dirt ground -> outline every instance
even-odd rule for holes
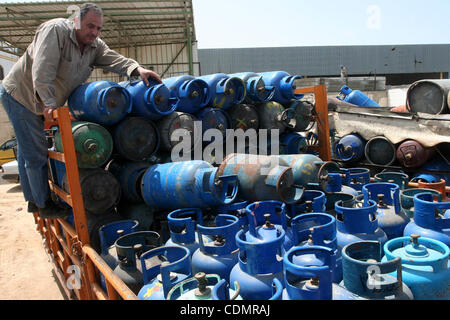
[[[61,293],[52,271],[53,269],[52,264],[44,248],[43,239],[40,234],[36,229],[34,218],[32,214],[27,212],[27,207],[19,184],[7,183],[0,179],[0,300],[63,300],[65,296]]]

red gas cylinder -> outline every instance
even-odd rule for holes
[[[441,181],[437,183],[430,183],[424,182],[421,180],[418,181],[418,186],[419,188],[423,188],[432,189],[437,191],[442,194],[443,198],[442,197],[442,202],[450,202],[450,198],[447,197],[446,184],[444,179],[441,179]]]
[[[418,142],[414,140],[406,140],[398,147],[396,152],[396,156],[398,160],[404,167],[411,168],[416,168],[421,166],[425,164],[434,154],[433,149],[425,148]]]

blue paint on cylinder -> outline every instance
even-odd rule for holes
[[[206,274],[217,274],[222,279],[229,281],[229,276],[232,269],[238,261],[238,253],[235,238],[236,234],[239,230],[238,218],[236,216],[220,214],[216,216],[214,226],[204,226],[198,223],[197,228],[199,236],[199,248],[192,254],[192,272],[195,274],[202,271]],[[214,239],[205,244],[203,240],[204,236]]]
[[[246,239],[246,233],[241,229],[236,235],[236,243],[239,249],[239,262],[233,268],[230,274],[230,282],[239,281],[241,288],[240,294],[244,300],[267,300],[273,297],[273,279],[276,278],[283,284],[283,263],[277,258],[282,256],[282,246],[284,241],[285,233],[282,228],[277,228],[277,236],[270,240],[264,240]]]
[[[292,247],[292,230],[287,226],[286,208],[286,204],[279,201],[260,201],[248,205],[246,209],[249,225],[249,229],[246,235],[247,241],[253,240],[257,241],[259,240],[264,241],[274,239],[278,237],[278,233],[277,228],[281,228],[285,231],[285,236],[283,244],[283,249],[287,251]]]
[[[328,174],[328,183],[325,189],[326,192],[333,193],[343,193],[350,194],[356,196],[360,195],[358,191],[346,185],[343,185],[343,180],[340,172],[331,172],[331,170]]]
[[[132,109],[132,101],[130,93],[124,88],[112,81],[95,81],[78,86],[71,94],[68,99],[68,105],[71,112],[75,119],[81,121],[88,121],[107,126],[113,125],[121,121]]]
[[[141,300],[165,300],[171,288],[182,281],[187,279],[192,276],[190,261],[190,250],[184,247],[172,246],[163,246],[165,247],[156,248],[146,252],[140,258],[141,266],[145,285],[141,288],[138,294],[138,298]],[[162,256],[164,257],[164,261],[160,264],[154,263],[154,260]]]
[[[233,203],[225,205],[220,206],[215,208],[218,214],[230,214],[235,216],[238,217],[238,221],[239,229],[243,229],[246,233],[248,230],[248,224],[249,226],[248,218],[246,210],[246,207],[251,203],[248,201],[243,201],[238,199]]]
[[[450,167],[448,163],[450,162],[450,159],[448,155],[446,160],[441,156],[436,156],[435,158],[429,161],[419,169],[418,170],[420,173],[420,170],[439,171],[450,171]],[[432,182],[440,182],[442,178],[446,181],[446,185],[450,185],[450,174],[428,173],[430,174],[421,174],[427,176],[432,176],[434,181]]]
[[[287,212],[288,220],[293,218],[301,214],[305,213],[309,213],[324,212],[326,209],[326,203],[327,199],[325,193],[319,190],[305,190],[302,198],[300,202],[296,204],[287,204]]]
[[[414,220],[408,223],[404,230],[404,236],[410,236],[414,234],[417,234],[430,239],[434,239],[444,243],[448,246],[450,246],[450,218],[443,217],[445,213],[450,207],[450,202],[434,202],[433,194],[429,193],[422,193],[414,196]]]
[[[151,166],[145,173],[142,179],[141,188],[142,196],[145,202],[150,206],[154,208],[167,209],[192,208],[205,208],[232,203],[237,195],[238,189],[237,175],[218,176],[217,169],[206,161],[195,161],[173,162]]]
[[[318,246],[309,246],[305,247],[294,247],[285,254],[283,258],[283,270],[285,286],[282,296],[284,300],[356,300],[358,298],[339,285],[332,283],[335,261],[335,252],[329,248]],[[311,264],[304,265],[295,263],[297,260],[302,262],[304,254],[313,257]]]
[[[440,241],[416,235],[410,237],[403,237],[391,240],[384,245],[384,256],[382,261],[390,261],[400,257],[402,265],[402,280],[411,290],[416,300],[450,300],[450,293],[448,289],[450,286],[450,272],[449,257],[450,251],[448,246]]]
[[[271,101],[274,95],[275,91],[275,87],[270,85],[266,84],[262,76],[256,73],[252,72],[243,72],[239,73],[229,74],[230,77],[235,77],[239,78],[245,82],[246,88],[246,96],[244,100],[245,103],[252,104],[254,103]]]
[[[207,130],[212,129],[217,129],[222,133],[224,141],[226,136],[226,129],[232,129],[232,122],[229,114],[222,109],[207,107],[202,109],[194,114],[197,119],[202,122],[202,132],[203,136]],[[210,141],[205,141],[206,144],[208,144],[215,141],[215,137]],[[222,145],[222,143],[219,144]]]
[[[363,241],[350,244],[344,247],[342,251],[343,279],[341,285],[354,294],[372,300],[413,300],[414,298],[410,288],[406,284],[402,282],[402,267],[400,258],[393,259],[392,261],[385,261],[381,262],[382,254],[382,247],[378,241]]]
[[[273,71],[271,72],[267,72],[259,73],[263,78],[264,82],[269,86],[273,86],[275,88],[273,97],[270,101],[275,101],[284,105],[294,99],[297,100],[303,98],[304,94],[295,94],[295,81],[303,77],[299,75],[291,75],[284,71]]]
[[[294,132],[295,133],[283,133],[280,137],[280,151],[279,149],[280,154],[298,154],[306,152],[308,147],[307,142],[305,137],[298,133]]]
[[[208,84],[203,80],[197,79],[193,76],[187,75],[176,77],[174,77],[162,80],[169,90],[170,91],[171,105],[175,107],[178,112],[194,113],[207,105],[210,98],[210,94]]]
[[[99,230],[100,248],[101,250],[100,255],[107,265],[113,270],[118,264],[118,260],[116,252],[114,248],[114,243],[120,236],[129,234],[138,231],[139,226],[139,222],[135,220],[123,220],[115,222],[109,223],[100,227]],[[106,282],[103,274],[100,274],[102,288],[106,291]]]
[[[411,189],[401,190],[400,195],[400,201],[402,208],[409,218],[413,218],[414,216],[414,196],[418,194],[428,192],[426,193],[431,193],[436,197],[437,197],[438,202],[442,202],[442,197],[441,193],[435,190],[431,189],[421,188],[417,188],[419,189]]]
[[[361,161],[364,157],[365,146],[366,142],[360,135],[356,134],[350,134],[345,136],[339,140],[335,147],[335,152],[338,158],[343,161],[348,162],[356,162]]]
[[[381,107],[376,102],[371,99],[365,94],[359,90],[353,90],[348,87],[346,85],[341,88],[340,93],[337,98],[342,101],[343,101],[362,107]]]
[[[337,225],[337,236],[338,246],[342,251],[342,248],[349,244],[366,240],[372,241],[378,241],[383,245],[388,241],[387,234],[378,226],[378,218],[376,214],[377,210],[377,205],[375,201],[371,200],[368,201],[368,205],[364,203],[362,208],[343,207],[343,201],[341,200],[335,203],[335,210],[337,213],[336,219]]]
[[[402,172],[381,172],[383,173],[379,173],[374,176],[376,182],[386,182],[393,183],[399,186],[400,190],[404,190],[408,186],[409,180],[409,179],[408,175]]]
[[[291,223],[293,246],[299,247],[312,246],[320,246],[327,247],[333,250],[336,256],[333,274],[333,283],[339,283],[342,279],[342,258],[337,246],[336,229],[336,219],[331,215],[323,213],[312,213],[310,214],[304,214],[294,218]],[[304,254],[299,258],[294,258],[295,265],[305,265],[312,264],[314,260],[311,255]]]
[[[119,263],[113,271],[133,292],[137,295],[144,284],[143,276],[141,268],[136,264],[142,253],[160,246],[161,242],[160,235],[153,231],[139,231],[124,235],[117,239],[114,245],[115,246]]]
[[[165,246],[180,246],[188,248],[191,256],[199,247],[199,236],[197,232],[197,224],[201,224],[203,221],[203,215],[201,209],[192,208],[190,209],[182,209],[176,210],[172,212],[167,216],[168,220],[168,226],[170,234],[170,238],[166,241]]]
[[[345,185],[350,187],[355,190],[360,194],[362,191],[363,186],[369,183],[370,183],[370,170],[365,168],[342,168],[341,167],[340,172],[344,175],[342,179],[343,179],[342,183]]]
[[[367,207],[370,199],[377,202],[377,214],[379,227],[385,232],[389,240],[403,236],[403,232],[406,226],[410,222],[410,218],[403,212],[400,202],[400,189],[398,185],[391,183],[371,183],[363,186],[364,202]]]
[[[243,80],[237,77],[231,77],[228,75],[222,73],[213,74],[197,77],[197,79],[203,80],[208,84],[210,95],[207,105],[215,108],[219,108],[223,110],[227,110],[229,108],[233,105],[238,104],[244,101],[246,94],[246,86]]]
[[[132,98],[132,114],[152,120],[158,120],[167,115],[171,114],[176,110],[176,106],[170,103],[170,92],[166,86],[154,80],[149,79],[150,86],[146,86],[145,82],[142,80],[119,82],[120,85],[128,90]]]

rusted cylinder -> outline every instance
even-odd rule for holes
[[[218,170],[218,175],[237,175],[239,182],[239,198],[248,201],[262,201],[271,200],[282,201],[290,204],[298,202],[301,198],[303,194],[303,188],[294,185],[294,177],[292,168],[290,168],[288,162],[278,157],[270,156],[242,154],[229,154],[221,164]]]
[[[407,97],[406,106],[409,111],[414,112],[419,112],[431,114],[441,114],[449,112],[448,96],[450,92],[450,79],[442,79],[430,80],[421,80],[414,83],[410,86],[407,92]]]
[[[432,149],[427,148],[423,147],[420,143],[414,140],[407,140],[400,144],[400,145],[397,149],[396,153],[396,157],[401,164],[405,167],[410,168],[415,168],[419,167],[423,165],[432,157],[434,153]]]
[[[432,189],[438,191],[442,196],[442,202],[446,202],[450,201],[450,198],[447,198],[446,195],[446,183],[444,179],[441,179],[441,181],[436,183],[431,183],[423,182],[423,181],[419,179],[418,183],[418,187],[421,188]]]

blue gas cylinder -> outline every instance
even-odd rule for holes
[[[294,99],[301,99],[304,95],[295,93],[296,86],[295,85],[295,81],[303,77],[299,75],[291,75],[284,71],[273,71],[271,72],[267,72],[259,73],[263,78],[264,82],[269,86],[273,86],[275,88],[273,97],[270,101],[275,101],[284,105]]]
[[[365,140],[358,134],[350,134],[341,138],[335,147],[335,151],[338,158],[343,161],[348,162],[357,162],[363,160],[365,153],[364,154],[365,148]]]
[[[194,113],[207,105],[210,97],[210,94],[208,84],[203,80],[197,79],[193,76],[187,75],[176,77],[174,77],[162,80],[169,90],[171,99],[171,104],[178,112]]]
[[[381,261],[390,261],[400,257],[402,265],[402,280],[411,290],[416,300],[450,300],[450,293],[448,289],[450,285],[449,247],[440,241],[415,235],[411,235],[411,237],[404,237],[391,240],[384,245],[384,257]]]
[[[142,300],[165,300],[170,289],[179,282],[191,277],[190,253],[188,249],[184,247],[172,246],[165,246],[150,250],[143,254],[140,258],[141,265],[144,282],[145,285],[141,288],[138,294],[138,298]]]
[[[296,132],[291,132],[293,133],[283,133],[280,137],[280,148],[279,153],[287,155],[288,154],[298,154],[306,152],[308,147],[307,144],[306,138],[302,135],[301,134]]]
[[[442,201],[442,194],[436,190],[423,188],[417,188],[415,189],[409,189],[401,190],[400,193],[400,202],[403,210],[407,215],[410,218],[414,218],[414,196],[418,194],[425,193],[432,193],[437,199],[438,203]]]
[[[378,226],[377,205],[375,201],[369,199],[368,204],[364,203],[356,202],[354,207],[345,207],[342,200],[335,203],[335,209],[337,214],[336,218],[337,226],[337,236],[338,246],[340,250],[348,244],[368,240],[378,241],[383,245],[388,241],[387,234]]]
[[[359,192],[351,187],[343,184],[343,175],[345,178],[345,174],[343,174],[339,171],[333,172],[335,171],[332,171],[328,172],[328,183],[325,189],[326,192],[331,193],[342,193],[354,195],[355,197],[359,195]]]
[[[327,201],[325,193],[319,190],[305,190],[302,198],[299,203],[295,204],[287,204],[287,213],[288,221],[293,218],[301,214],[305,213],[324,212],[326,209],[326,201]]]
[[[336,219],[331,215],[323,213],[313,213],[309,214],[304,214],[296,217],[292,220],[291,225],[292,230],[293,246],[299,247],[312,246],[320,246],[327,247],[333,250],[335,255],[335,264],[333,270],[333,282],[338,283],[342,280],[342,258],[337,246],[336,229]],[[312,265],[316,258],[312,255],[303,254],[298,258],[294,258],[294,263],[297,265]]]
[[[414,196],[414,220],[408,223],[404,230],[404,236],[409,236],[413,234],[418,234],[424,237],[441,241],[450,247],[450,219],[444,217],[445,212],[450,208],[450,202],[433,202],[434,200],[432,193],[422,193]]]
[[[234,289],[232,289],[228,286],[224,286],[221,278],[216,274],[206,274],[202,272],[198,272],[194,277],[184,280],[173,287],[169,292],[167,296],[167,300],[234,300],[243,300],[239,293],[240,285],[234,281]],[[224,289],[229,291],[227,293],[223,293]]]
[[[267,238],[257,239],[253,238],[246,240],[246,233],[241,229],[236,236],[236,242],[239,249],[238,257],[240,261],[235,265],[230,274],[230,282],[238,281],[241,287],[241,295],[244,300],[269,300],[273,295],[273,279],[276,278],[283,283],[283,267],[281,259],[282,253],[282,246],[284,241],[285,233],[282,228],[276,228],[275,236],[268,240]]]
[[[357,191],[359,195],[360,193],[361,195],[363,186],[369,183],[370,183],[370,170],[365,168],[341,168],[340,171],[343,175],[342,179],[343,179],[342,183],[345,185],[350,187]]]
[[[114,245],[117,239],[122,236],[138,231],[139,222],[135,220],[121,220],[104,225],[99,228],[99,234],[101,253],[100,255],[109,267],[114,270],[118,263],[116,251]]]
[[[213,74],[197,77],[197,78],[205,81],[208,85],[210,94],[210,98],[207,104],[212,107],[221,109],[226,110],[232,106],[232,105],[239,104],[244,101],[246,94],[246,86],[245,82],[241,79],[237,77],[232,77],[228,75],[222,73]]]
[[[292,230],[288,227],[286,213],[286,204],[279,201],[261,201],[259,202],[252,203],[247,206],[246,210],[249,223],[249,229],[246,235],[246,240],[248,241],[261,239],[264,240],[274,239],[278,237],[278,233],[277,228],[282,228],[285,232],[285,236],[283,244],[283,249],[287,251],[292,247]]]
[[[232,124],[231,119],[227,112],[222,109],[215,108],[209,107],[205,107],[207,108],[203,108],[194,114],[197,119],[201,121],[202,127],[202,137],[205,137],[206,141],[206,131],[210,129],[216,129],[220,131],[222,135],[223,140],[218,142],[222,145],[225,140],[226,134],[226,129],[232,129]],[[204,142],[207,144],[214,141],[215,136],[213,136],[214,139]]]
[[[214,226],[204,226],[198,223],[197,228],[199,236],[199,248],[192,254],[192,272],[195,274],[201,272],[208,274],[217,274],[222,279],[229,281],[229,277],[231,270],[238,262],[237,249],[235,237],[239,229],[239,219],[231,215],[220,214],[216,216]],[[204,235],[214,240],[206,243],[202,240]]]
[[[238,183],[236,175],[218,175],[218,168],[215,168],[210,164],[204,161],[194,160],[196,161],[186,161],[157,164],[149,168],[145,173],[142,178],[141,186],[142,196],[146,204],[154,208],[167,209],[192,208],[202,208],[213,207],[233,202],[238,192]]]
[[[346,85],[341,88],[340,93],[337,98],[340,100],[362,107],[380,107],[376,102],[371,99],[365,94],[359,90],[353,90],[348,87]]]
[[[377,204],[377,209],[378,225],[386,234],[389,240],[403,236],[403,232],[406,226],[410,222],[410,218],[403,211],[400,202],[400,189],[398,185],[391,183],[371,183],[364,186],[363,189],[364,199],[365,205],[368,205],[369,200],[374,200]]]
[[[333,215],[335,218],[337,214],[335,209],[335,205],[338,201],[342,201],[341,206],[346,207],[353,208],[355,205],[357,197],[351,194],[341,193],[326,193],[326,208],[325,212],[332,215]]]
[[[230,214],[235,216],[238,217],[238,221],[239,229],[243,229],[246,233],[248,230],[248,225],[249,225],[247,213],[246,208],[250,203],[249,201],[243,201],[238,199],[233,203],[225,205],[220,206],[215,208],[219,215],[220,214]]]
[[[382,255],[382,247],[378,241],[363,241],[346,245],[342,251],[343,280],[341,285],[354,294],[372,300],[413,300],[414,298],[410,288],[406,284],[402,282],[402,268],[401,259],[398,257],[390,261],[381,261]]]
[[[374,176],[376,182],[384,182],[393,183],[399,186],[401,191],[408,187],[409,179],[408,175],[402,172],[381,172],[383,173],[379,173]]]
[[[138,231],[140,232],[135,232],[124,235],[117,239],[114,245],[115,246],[119,263],[113,271],[133,292],[137,295],[144,284],[144,282],[141,265],[138,261],[143,253],[160,246],[161,242],[160,236],[157,232],[151,231]]]
[[[433,171],[449,171],[449,169],[450,155],[446,155],[445,159],[444,156],[438,155],[429,161],[424,165],[417,170],[428,170],[430,174],[436,178],[438,180],[434,182],[438,182],[442,179],[444,179],[447,185],[450,185],[450,174],[445,174],[433,173]]]
[[[95,81],[78,86],[71,94],[68,99],[68,106],[73,116],[80,121],[89,121],[107,126],[116,124],[122,120],[132,109],[132,101],[130,93],[124,88],[112,81]]]
[[[203,223],[203,215],[201,209],[194,208],[190,209],[182,209],[176,210],[172,212],[167,216],[168,220],[168,226],[170,234],[170,238],[166,241],[165,246],[182,246],[188,248],[191,256],[199,247],[199,236],[197,232],[197,225]]]
[[[355,296],[339,285],[332,282],[335,262],[335,251],[329,248],[318,246],[307,246],[305,247],[294,247],[287,252],[283,257],[283,270],[285,286],[282,296],[282,300],[357,300],[360,298]],[[311,263],[299,264],[295,261],[304,261],[303,255],[312,256]]]
[[[167,115],[171,114],[176,110],[176,106],[170,103],[170,93],[168,88],[163,84],[161,84],[154,80],[148,79],[150,84],[148,87],[143,80],[129,81],[120,82],[119,85],[120,85],[128,90],[132,98],[132,114],[152,120],[158,120]]]
[[[256,73],[252,72],[245,72],[241,73],[229,74],[230,77],[235,77],[239,78],[245,82],[246,88],[246,96],[243,102],[251,104],[261,102],[271,101],[274,95],[275,91],[274,86],[268,85],[264,81],[262,76]]]

